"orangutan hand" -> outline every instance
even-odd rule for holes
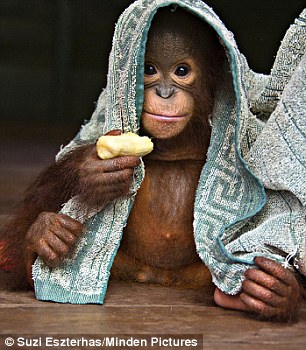
[[[57,267],[60,263],[67,255],[75,244],[77,240],[84,230],[83,224],[63,214],[58,214],[50,212],[43,212],[38,217],[34,223],[30,227],[26,235],[25,244],[25,252],[26,266],[28,282],[32,285],[32,266],[37,256],[41,257],[48,266],[53,267]]]
[[[216,287],[214,296],[215,302],[220,306],[227,308],[245,311],[255,314],[264,319],[274,319],[280,321],[294,321],[297,317],[298,306],[301,298],[300,286],[293,273],[278,263],[270,259],[262,257],[256,257],[255,262],[260,269],[248,269],[245,273],[245,280],[242,285],[242,289],[240,295],[231,296],[224,293]]]
[[[140,164],[140,157],[134,156],[124,156],[103,160],[98,157],[97,153],[96,144],[83,149],[82,162],[78,166],[78,182],[76,194],[79,196],[80,200],[84,202],[90,207],[103,207],[112,201],[120,197],[130,195],[130,187],[133,179],[134,169],[136,167]],[[105,135],[119,135],[122,133],[117,130],[113,130]]]
[[[301,298],[300,286],[293,273],[275,261],[262,257],[256,257],[255,262],[260,269],[250,269],[245,272],[245,280],[242,285],[242,292],[240,295],[240,300],[247,306],[250,311],[266,318],[275,318],[281,321],[290,321],[297,317],[298,306]]]

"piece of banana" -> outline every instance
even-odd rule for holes
[[[137,156],[143,156],[149,153],[153,150],[153,144],[150,138],[146,136],[140,136],[131,132],[127,132],[129,133],[118,135],[119,136],[107,135],[101,136],[98,140],[96,145],[99,158],[103,159],[107,159],[114,158],[120,156],[126,156],[130,155]]]

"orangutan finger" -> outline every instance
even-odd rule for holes
[[[83,232],[85,228],[83,224],[78,221],[73,219],[66,215],[62,214],[56,214],[58,215],[58,219],[60,223],[61,226],[67,230],[72,234],[77,237]]]
[[[242,285],[242,288],[243,292],[257,299],[258,300],[275,307],[284,306],[286,301],[286,299],[276,294],[272,291],[254,282],[249,280],[245,280]]]
[[[122,131],[119,129],[115,129],[113,130],[112,130],[106,133],[105,135],[108,136],[118,136],[122,134]]]
[[[280,264],[270,259],[263,257],[255,257],[255,262],[261,269],[280,280],[287,285],[291,286],[298,283],[297,282],[294,276],[290,271],[286,269]]]
[[[47,242],[50,247],[60,258],[63,257],[64,257],[68,254],[70,250],[68,246],[58,237],[57,238],[56,233],[53,234],[48,237],[48,238]]]
[[[278,312],[278,310],[274,307],[263,302],[245,293],[241,293],[240,296],[240,300],[247,306],[250,311],[265,317],[267,318],[271,318],[275,316]]]
[[[139,165],[140,165],[140,157],[134,156],[122,156],[107,160],[103,160],[103,169],[105,173],[114,172],[126,169],[132,169]]]
[[[287,290],[287,286],[280,281],[276,278],[270,275],[269,275],[263,271],[256,269],[248,269],[245,273],[245,278],[254,282],[264,287],[269,289],[280,296],[286,296],[288,292]]]
[[[48,266],[53,267],[53,268],[58,266],[59,265],[61,260],[60,258],[53,249],[49,246],[47,242],[44,242],[46,243],[40,245],[38,250],[37,252],[38,254]]]
[[[103,186],[111,186],[118,185],[118,184],[126,182],[131,183],[133,179],[134,170],[129,168],[114,172],[104,176],[105,177],[104,181],[105,185]]]
[[[70,247],[74,245],[78,238],[78,236],[63,228],[64,229],[58,230],[56,230],[55,235],[63,242]]]

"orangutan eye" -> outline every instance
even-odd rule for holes
[[[145,75],[151,76],[156,74],[157,72],[156,67],[155,69],[154,65],[150,64],[145,64],[145,67],[144,71]]]
[[[184,65],[179,65],[176,69],[174,73],[176,76],[180,77],[184,77],[188,75],[190,71],[190,68],[188,66]]]

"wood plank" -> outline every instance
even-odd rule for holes
[[[265,345],[259,349],[269,348],[273,345],[287,346],[287,349],[303,349],[306,343],[306,302],[302,303],[301,317],[299,322],[291,325],[256,320],[241,312],[227,310],[214,306],[210,296],[203,298],[203,290],[183,290],[132,283],[112,281],[110,286],[106,300],[104,305],[73,305],[36,301],[32,292],[22,293],[0,293],[0,324],[1,334],[122,334],[202,334],[204,341],[204,349],[216,348],[235,349],[245,349],[247,344],[255,347],[259,344]]]

